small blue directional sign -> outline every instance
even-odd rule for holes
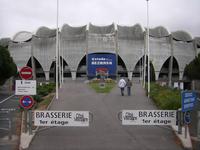
[[[184,120],[185,124],[190,124],[191,122],[191,117],[190,112],[185,112],[184,116]]]
[[[182,103],[182,112],[190,111],[193,110],[194,106],[195,106],[196,98],[196,92],[192,91],[184,91],[181,93]]]

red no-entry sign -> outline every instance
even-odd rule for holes
[[[22,68],[19,73],[21,78],[26,80],[31,79],[33,75],[32,68],[31,68],[27,66],[26,66]]]
[[[19,101],[21,106],[25,109],[29,109],[34,105],[34,101],[32,97],[30,96],[24,96],[19,100],[21,101]]]

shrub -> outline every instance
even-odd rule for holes
[[[55,84],[54,83],[50,83],[48,84],[44,84],[40,86],[37,87],[37,94],[41,96],[42,96],[42,97],[47,95],[55,89]]]
[[[50,83],[48,84],[38,85],[37,88],[37,95],[35,95],[33,96],[34,100],[38,103],[42,102],[44,99],[42,97],[46,96],[50,93],[55,89],[55,83]]]
[[[42,101],[43,100],[41,96],[39,95],[34,95],[33,97],[36,102],[38,103]]]
[[[181,94],[180,90],[174,89],[169,88],[165,86],[163,87],[157,84],[153,83],[151,83],[151,86],[150,97],[155,103],[158,108],[162,109],[166,109],[175,110],[181,107]]]

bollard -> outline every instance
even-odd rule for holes
[[[89,112],[89,119],[90,117],[89,122],[93,122],[94,118],[94,117],[93,113]]]
[[[117,116],[120,121],[122,121],[122,112],[120,111]]]
[[[178,116],[177,114],[178,119],[177,117],[178,123],[178,134],[182,134],[182,112],[180,107],[177,112]]]

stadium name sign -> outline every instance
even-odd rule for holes
[[[123,110],[122,113],[122,125],[176,125],[176,110]]]
[[[89,126],[89,112],[87,111],[34,111],[34,125],[37,126],[70,126],[85,127]]]
[[[107,53],[103,54],[91,53],[93,54],[88,54],[87,59],[87,63],[88,75],[91,76],[95,76],[97,75],[97,71],[101,69],[105,71],[106,70],[109,75],[116,75],[116,56],[115,54]]]

